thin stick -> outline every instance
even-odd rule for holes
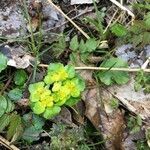
[[[98,70],[96,71],[101,70],[106,70],[117,71],[132,72],[137,72],[143,70],[145,72],[150,72],[150,69],[146,69],[136,68],[111,68],[111,69],[107,67],[108,68],[104,67],[90,67],[84,66],[86,67],[75,67],[75,70]],[[42,67],[48,67],[48,65],[44,64],[40,64],[37,66]]]
[[[15,146],[13,145],[7,140],[1,136],[0,137],[0,144],[4,145],[6,147],[10,150],[21,150],[19,149]]]
[[[135,19],[135,15],[128,9],[115,0],[110,0],[110,1],[120,8],[125,11],[127,11],[127,13],[131,16],[132,16],[133,21]]]
[[[150,61],[150,57],[149,57],[142,66],[141,68],[144,69],[146,69]]]
[[[88,39],[90,38],[82,29],[69,18],[63,11],[50,0],[47,0],[51,5],[65,17],[72,25],[76,28]]]
[[[105,33],[111,24],[111,23],[116,15],[118,11],[119,10],[116,10],[109,22],[107,26],[103,32],[103,35]]]

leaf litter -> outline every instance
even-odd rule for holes
[[[123,149],[127,150],[136,149],[135,141],[140,140],[145,138],[145,133],[149,134],[148,133],[149,128],[150,108],[150,94],[145,94],[144,89],[140,91],[135,91],[134,86],[134,75],[130,75],[130,79],[129,83],[126,77],[125,85],[111,85],[114,81],[117,82],[117,74],[111,73],[110,80],[113,79],[110,83],[111,86],[100,86],[94,78],[93,71],[85,70],[80,70],[79,73],[85,80],[86,82],[87,89],[83,92],[82,97],[84,104],[79,103],[79,104],[71,108],[64,107],[59,115],[52,120],[53,122],[66,124],[70,127],[78,129],[77,125],[83,126],[87,117],[97,130],[99,134],[102,134],[104,142],[105,148],[114,150],[119,149]],[[8,6],[4,12],[1,8],[0,11],[0,19],[3,20],[0,24],[0,34],[5,37],[10,38],[25,36],[30,30],[26,21],[22,17],[20,8],[16,5],[12,5]],[[0,48],[0,52],[6,56],[8,60],[7,65],[14,67],[18,69],[23,69],[27,68],[31,65],[34,65],[35,58],[25,51],[24,48],[16,43],[17,46],[2,45]],[[145,46],[141,53],[135,50],[133,44],[126,44],[116,48],[115,55],[120,58],[128,62],[129,67],[134,68],[141,67],[146,60],[150,55],[150,50],[149,45]],[[40,1],[43,5],[42,10],[43,17],[44,17],[42,26],[45,31],[51,30],[60,25],[65,21],[64,17],[60,14],[54,9],[46,2]],[[129,134],[127,126],[126,112],[136,115],[140,115],[145,124],[141,127],[143,128],[135,134]],[[35,140],[39,140],[42,133],[41,129],[36,133],[34,128],[30,127],[25,130],[24,134],[24,138],[32,141],[32,138],[35,138]],[[26,98],[22,98],[21,101],[16,102],[19,106],[28,107],[29,100]],[[35,27],[34,33],[38,30],[39,25],[38,20],[34,20],[35,16],[30,14],[33,20],[32,25],[34,29]],[[75,1],[71,0],[71,5],[81,4],[85,5],[93,1]],[[81,67],[87,66],[76,57],[76,66]],[[112,109],[112,102],[114,99],[118,101],[118,106]],[[124,24],[130,23],[128,16],[124,16],[125,20]],[[64,30],[65,25],[54,32],[58,33]],[[50,39],[48,32],[45,39],[52,41],[55,39]],[[108,18],[111,16],[108,12],[106,18]],[[102,82],[106,82],[103,78],[100,78]],[[16,140],[14,134],[12,141]],[[79,48],[73,47],[76,51]],[[28,2],[33,5],[32,1]],[[110,67],[114,64],[112,64],[107,67]],[[110,74],[109,70],[108,72],[104,72]],[[21,119],[17,116],[19,121]],[[9,39],[8,42],[12,43]],[[122,22],[121,18],[119,21]],[[35,11],[33,7],[33,12]],[[93,66],[93,64],[88,66]],[[112,9],[114,10],[114,6]],[[55,139],[53,136],[53,140]],[[89,50],[93,51],[92,49]],[[46,134],[50,135],[49,133]],[[149,144],[149,138],[148,141]]]

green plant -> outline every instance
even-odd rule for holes
[[[24,84],[26,81],[28,77],[26,72],[24,70],[20,69],[19,71],[18,69],[15,73],[14,78],[14,83],[19,86],[25,85]]]
[[[84,136],[83,128],[79,127],[80,128],[76,127],[72,128],[67,128],[67,126],[63,124],[53,124],[53,128],[52,126],[50,133],[51,139],[50,149],[54,150],[61,149],[66,149],[68,150],[75,149],[79,150],[85,148],[83,149],[88,150],[90,149],[86,143],[85,140],[86,140]]]
[[[82,40],[81,38],[80,43],[77,36],[75,36],[71,39],[70,43],[70,47],[69,47],[72,51],[71,57],[74,56],[79,55],[82,61],[85,62],[87,61],[90,55],[90,54],[94,52],[98,46],[98,42],[93,38],[88,39],[84,42],[83,38]]]
[[[136,143],[137,150],[149,150],[150,149],[147,144],[146,141],[142,140],[138,140]]]
[[[53,49],[53,55],[57,58],[62,54],[67,46],[66,42],[65,37],[64,35],[60,35],[60,37],[58,37],[57,41],[52,45]]]
[[[15,112],[14,111],[14,105],[8,97],[0,96],[0,104],[1,102],[0,109],[0,124],[1,124],[0,128],[0,132],[4,132],[2,131],[8,127],[8,129],[6,133],[7,133],[7,139],[10,140],[10,138],[12,142],[18,139],[18,137],[19,139],[23,129],[22,124],[22,123],[20,115]]]
[[[18,88],[14,88],[8,92],[8,96],[11,100],[16,102],[20,100],[22,98],[23,94],[22,95],[22,90]]]
[[[118,29],[112,32],[114,32],[121,35],[120,42],[119,40],[120,44],[125,43],[130,43],[134,45],[136,47],[140,46],[144,46],[148,44],[150,44],[150,32],[149,34],[150,28],[150,13],[146,13],[142,19],[140,20],[136,20],[134,21],[132,26],[128,27],[127,31],[121,27],[122,28],[116,28]],[[119,32],[122,31],[124,32]]]
[[[142,120],[140,116],[139,115],[135,117],[135,118],[131,116],[132,117],[129,117],[127,125],[130,130],[130,133],[133,134],[139,132],[141,128],[142,124]]]
[[[102,40],[104,40],[105,36],[104,31],[104,24],[103,26],[105,14],[106,9],[104,6],[100,11],[98,8],[94,0],[93,1],[94,6],[96,17],[95,18],[85,17],[84,19],[85,23],[88,23],[94,27],[98,33],[99,38]]]
[[[127,29],[122,25],[117,23],[115,24],[111,27],[111,32],[117,36],[120,37],[125,36],[127,33]]]
[[[6,68],[7,66],[7,57],[5,56],[1,53],[0,54],[0,72]]]
[[[135,78],[135,80],[134,87],[135,91],[139,91],[139,90],[143,89],[145,93],[150,93],[150,78],[149,74],[147,74],[141,70],[142,71],[138,72]]]
[[[52,64],[54,63],[51,63],[48,68],[47,75],[45,76],[44,81],[32,84],[31,83],[29,87],[30,97],[30,105],[34,113],[39,115],[41,113],[44,118],[48,119],[53,117],[59,113],[62,105],[66,105],[71,106],[77,103],[80,99],[80,95],[82,91],[83,91],[85,87],[85,83],[79,75],[75,73],[74,67],[70,65],[68,65],[64,67],[63,64],[58,63]]]
[[[112,100],[111,98],[110,105],[113,109],[117,109],[119,106],[119,101],[118,100],[113,98]]]
[[[39,116],[34,114],[30,112],[31,113],[28,113],[24,115],[23,116],[23,121],[25,125],[24,127],[24,131],[22,135],[22,139],[26,140],[28,143],[32,143],[31,142],[39,140],[40,136],[40,135],[43,131],[43,127],[45,123],[45,120]]]
[[[128,82],[129,80],[129,76],[127,72],[119,71],[114,71],[108,70],[106,71],[102,71],[98,72],[97,76],[100,80],[102,82],[107,85],[110,85],[115,83],[120,84],[124,84]],[[115,68],[115,67],[118,68],[120,67],[127,68],[128,66],[127,62],[126,62],[119,58],[115,58],[113,57],[111,58],[106,60],[101,63],[100,67],[107,67],[111,69],[112,67]]]
[[[150,129],[149,127],[146,131],[146,138],[148,146],[150,147]]]

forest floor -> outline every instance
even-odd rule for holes
[[[1,0],[0,5],[0,102],[0,149],[19,150],[114,150],[150,150],[150,47],[150,0],[97,0],[96,2],[91,0],[23,0]]]

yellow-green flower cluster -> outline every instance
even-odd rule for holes
[[[84,90],[85,86],[84,82],[75,72],[74,67],[68,65],[64,67],[62,64],[58,63],[55,64],[51,64],[49,65],[47,74],[44,79],[44,82],[40,82],[32,84],[29,86],[30,98],[31,107],[34,113],[37,114],[42,114],[44,118],[48,119],[56,115],[60,112],[61,108],[59,107],[65,104],[70,106],[73,105],[79,101],[81,92]]]

